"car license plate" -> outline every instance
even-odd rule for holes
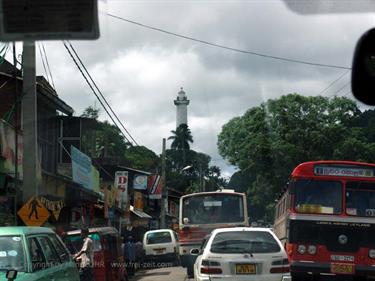
[[[256,274],[256,268],[255,264],[236,264],[236,274]]]
[[[332,263],[331,266],[331,273],[340,274],[354,274],[355,272],[355,268],[354,264],[335,263],[334,263]]]
[[[158,254],[163,254],[165,249],[154,249],[155,253]]]

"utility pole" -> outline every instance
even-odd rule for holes
[[[160,221],[160,228],[164,229],[165,227],[166,229],[166,209],[165,209],[167,197],[166,180],[166,140],[167,139],[163,138],[162,149],[162,195],[161,202]]]
[[[30,198],[38,195],[38,177],[37,177],[39,161],[38,160],[38,150],[37,119],[37,101],[36,84],[35,53],[35,41],[24,41],[23,48],[23,88],[22,111],[23,137],[24,146],[23,167],[23,201],[26,202]]]
[[[13,71],[14,71],[13,75],[15,86],[14,106],[15,110],[14,116],[15,116],[14,120],[15,120],[14,124],[15,136],[15,170],[14,197],[14,225],[16,226],[18,225],[17,220],[17,208],[18,203],[17,198],[19,193],[18,190],[18,183],[19,179],[18,170],[19,161],[18,144],[19,122],[19,103],[18,90],[17,67],[16,48],[16,44],[17,43],[13,42],[13,64],[14,68]]]

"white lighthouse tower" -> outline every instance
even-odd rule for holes
[[[187,121],[187,105],[188,107],[190,101],[188,100],[185,92],[184,92],[182,86],[181,88],[176,99],[175,98],[174,103],[176,106],[176,128],[180,126],[182,124],[188,124]]]

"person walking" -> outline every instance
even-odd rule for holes
[[[129,236],[128,239],[127,243],[125,245],[124,249],[124,253],[126,264],[126,266],[127,272],[129,276],[133,276],[135,272],[135,263],[136,259],[135,250],[134,240],[132,236]]]
[[[81,228],[81,236],[83,240],[83,245],[80,251],[73,256],[74,260],[79,261],[79,268],[80,280],[83,281],[92,281],[94,280],[93,271],[93,242],[91,238],[89,236],[89,231],[87,228],[83,228],[82,230]]]

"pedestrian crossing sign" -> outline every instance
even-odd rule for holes
[[[33,197],[28,200],[18,212],[18,215],[27,226],[40,226],[44,224],[48,219],[50,215],[50,213],[40,201],[37,197]]]

